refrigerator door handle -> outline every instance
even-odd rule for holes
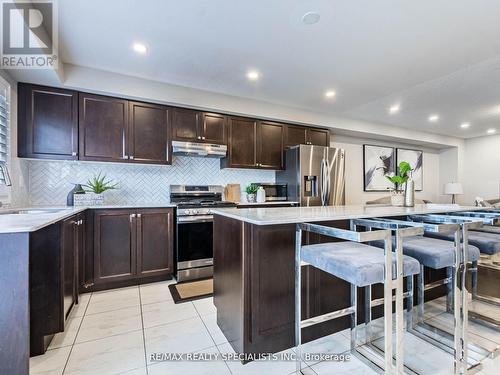
[[[328,162],[327,160],[323,158],[321,162],[321,200],[322,206],[326,206],[329,201],[329,191],[330,177],[330,173],[329,169]]]

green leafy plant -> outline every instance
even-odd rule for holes
[[[258,189],[258,185],[254,184],[251,184],[246,187],[246,193],[249,194],[256,194]]]
[[[117,189],[117,183],[113,183],[112,179],[106,181],[106,177],[105,173],[102,177],[100,172],[98,175],[93,177],[86,182],[83,186],[87,192],[92,192],[96,194],[101,194],[106,191],[111,190]]]
[[[391,175],[386,175],[385,177],[394,184],[394,190],[398,191],[403,184],[406,183],[410,176],[409,174],[411,173],[412,169],[409,163],[405,161],[403,161],[399,164],[398,173],[399,174]]]

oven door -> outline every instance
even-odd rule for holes
[[[177,269],[180,270],[213,265],[213,216],[207,215],[208,216],[186,217],[177,217]]]

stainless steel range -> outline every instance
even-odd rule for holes
[[[236,207],[235,203],[222,201],[223,187],[210,185],[170,185],[170,197],[171,203],[175,203],[177,207],[177,232],[176,257],[177,281],[181,281],[205,278],[213,276],[213,216],[210,210],[215,207]]]

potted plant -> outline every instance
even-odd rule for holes
[[[405,198],[403,189],[403,185],[406,183],[409,178],[409,173],[413,170],[408,162],[402,161],[399,165],[398,170],[398,174],[390,174],[385,177],[394,184],[394,188],[392,188],[391,203],[394,206],[404,206],[405,202]]]
[[[255,184],[251,184],[246,187],[247,201],[247,202],[251,203],[255,203],[256,201],[256,194],[258,190],[258,186]]]
[[[115,183],[111,180],[106,180],[106,176],[105,174],[101,176],[101,172],[97,175],[88,180],[86,184],[82,185],[86,193],[91,195],[90,200],[92,201],[92,205],[102,205],[104,202],[104,197],[103,193],[109,190],[117,189],[117,183]]]

